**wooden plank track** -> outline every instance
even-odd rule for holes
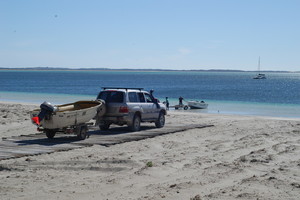
[[[2,141],[0,141],[0,160],[40,154],[56,152],[57,151],[65,151],[88,146],[97,145],[109,146],[122,143],[141,140],[158,136],[168,134],[184,131],[191,129],[206,128],[214,125],[188,124],[190,125],[179,126],[175,126],[167,125],[164,127],[159,129],[152,126],[142,126],[142,130],[138,132],[130,132],[127,128],[123,127],[113,127],[107,131],[100,131],[97,127],[89,126],[89,132],[90,137],[84,140],[78,140],[76,136],[59,133],[52,139],[48,139],[45,135],[41,133],[28,135],[23,135],[15,137],[7,138],[2,138]]]

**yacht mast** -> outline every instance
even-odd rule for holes
[[[260,75],[260,57],[259,55],[258,66],[258,72]]]

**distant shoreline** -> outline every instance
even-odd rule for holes
[[[164,69],[132,69],[128,68],[122,69],[100,68],[69,68],[41,67],[31,67],[29,68],[0,68],[0,72],[2,70],[11,70],[13,71],[18,70],[27,71],[31,70],[42,71],[120,71],[139,72],[248,72],[255,73],[256,71],[236,70],[229,70],[231,69],[225,70],[219,69],[199,70],[184,70]],[[280,73],[300,73],[300,71],[262,71],[260,72]]]

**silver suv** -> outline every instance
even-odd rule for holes
[[[131,131],[140,131],[140,122],[154,122],[156,127],[159,128],[163,127],[165,123],[166,108],[164,104],[158,102],[158,100],[153,97],[152,93],[143,90],[143,88],[127,88],[107,87],[103,87],[97,98],[105,101],[106,105],[106,112],[103,116],[98,119],[99,126],[101,130],[108,130],[111,124],[123,125],[127,125]]]

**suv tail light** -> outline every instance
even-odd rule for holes
[[[129,111],[127,106],[122,106],[119,108],[119,112],[122,113],[128,113]]]

